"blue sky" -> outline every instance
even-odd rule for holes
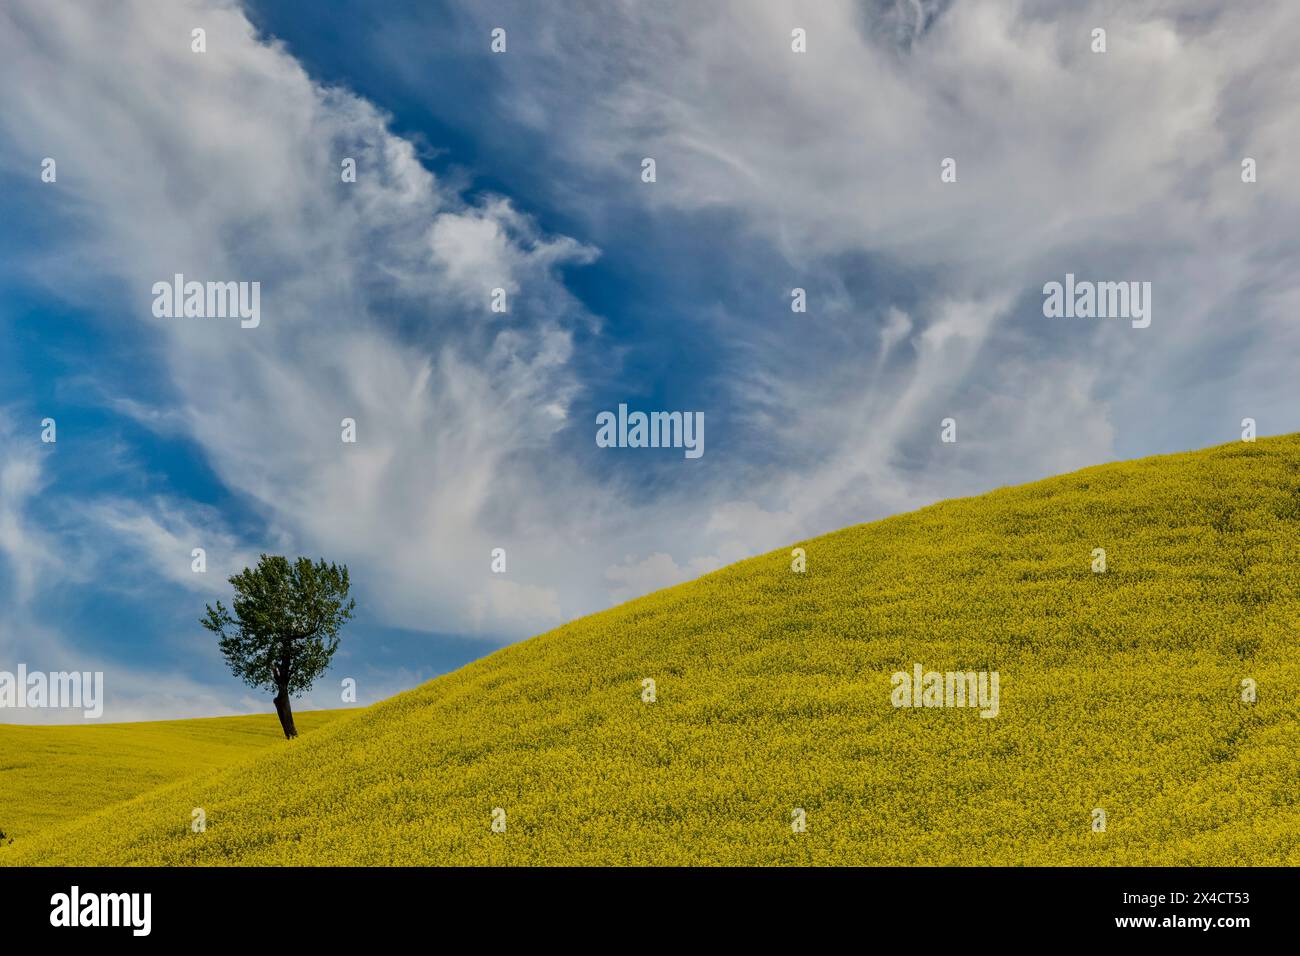
[[[360,607],[332,672],[300,706],[338,706],[340,678],[355,677],[364,704],[576,616],[841,526],[1105,461],[1231,442],[1251,416],[1264,436],[1300,429],[1295,121],[1300,10],[1281,2],[1253,6],[1248,19],[1225,3],[877,2],[431,3],[125,3],[108,10],[56,9],[20,0],[1,12],[0,325],[0,668],[105,670],[108,720],[262,711],[270,704],[230,678],[198,616],[260,552],[320,555],[349,564]],[[261,282],[262,324],[153,317],[150,287],[178,272],[202,280]],[[706,453],[596,447],[594,415],[619,405],[705,413]],[[1042,286],[1069,273],[1096,281],[1151,281],[1153,322],[1044,318]],[[491,288],[508,289],[507,315],[487,309]],[[342,417],[357,420],[357,444],[338,441]],[[507,574],[490,572],[491,548],[507,549]],[[958,421],[957,444],[939,442],[944,417]],[[208,573],[191,572],[191,548],[207,550]],[[357,182],[340,181],[341,158],[357,159]],[[40,442],[43,418],[57,420],[58,442]],[[790,311],[794,287],[807,289],[808,312]],[[957,182],[940,182],[943,158],[957,159]],[[489,50],[493,28],[507,30],[506,53]],[[807,30],[807,53],[791,50],[791,29]],[[641,181],[642,158],[656,159],[657,182]],[[1242,158],[1257,160],[1257,182],[1242,182]],[[41,181],[43,158],[57,160],[57,181]],[[1107,52],[1092,52],[1094,28],[1107,29]],[[206,30],[206,52],[191,51],[193,28]]]

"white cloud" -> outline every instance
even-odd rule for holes
[[[63,564],[55,548],[41,529],[34,527],[28,516],[31,499],[40,493],[45,483],[39,450],[53,447],[38,444],[35,438],[24,441],[17,434],[8,414],[0,409],[0,556],[9,570],[14,590],[10,600],[20,605],[28,603],[35,594],[41,579],[61,572]],[[33,437],[39,433],[33,428]]]
[[[595,251],[564,237],[547,236],[502,198],[467,204],[419,164],[411,145],[390,134],[380,111],[344,91],[317,86],[280,47],[262,42],[236,6],[136,2],[97,11],[16,3],[0,14],[0,78],[15,90],[2,121],[6,141],[60,159],[60,185],[49,194],[88,236],[76,268],[85,277],[107,276],[128,298],[107,301],[101,317],[155,350],[178,396],[174,408],[151,410],[129,395],[118,401],[138,419],[184,424],[226,486],[246,496],[304,551],[324,551],[361,569],[357,583],[396,625],[522,634],[558,613],[553,584],[563,567],[564,533],[587,524],[583,475],[545,452],[579,386],[570,367],[572,329],[595,325],[552,272],[591,261]],[[179,272],[193,278],[262,282],[262,323],[256,330],[217,320],[157,320],[150,315],[150,286]],[[173,564],[172,551],[215,531],[186,527],[178,510],[150,515],[117,502],[93,508],[92,516],[153,556],[156,573],[191,586],[187,563]],[[533,564],[516,563],[509,589],[485,580],[487,550],[500,541],[537,556]],[[497,285],[520,291],[504,323],[488,313],[488,290]],[[207,31],[207,54],[189,51],[189,29],[200,19]],[[339,182],[342,156],[357,158],[357,183]],[[357,420],[357,444],[340,443],[340,421]],[[590,588],[565,608],[592,603]],[[77,285],[64,261],[60,284]]]
[[[506,622],[532,629],[542,629],[562,623],[564,619],[556,592],[552,589],[501,579],[491,579],[470,597],[470,614],[474,632],[481,632],[488,621],[497,625]]]
[[[548,5],[515,11],[517,30],[537,41],[502,74],[501,108],[545,131],[552,181],[594,236],[628,226],[608,208],[637,201],[686,230],[712,212],[825,287],[809,289],[813,312],[744,326],[723,307],[700,313],[728,329],[744,371],[718,385],[737,422],[759,427],[771,461],[729,457],[710,482],[638,497],[613,478],[601,484],[554,444],[583,385],[575,370],[575,331],[600,327],[565,290],[559,270],[593,261],[592,246],[546,233],[506,199],[467,201],[426,169],[370,103],[314,83],[282,48],[261,41],[234,5],[124,3],[100,10],[11,2],[0,15],[0,77],[10,96],[0,127],[9,171],[29,177],[44,154],[60,157],[59,212],[85,236],[66,255],[128,300],[103,312],[155,353],[176,391],[175,405],[153,409],[122,395],[120,409],[193,436],[222,480],[297,546],[352,562],[357,584],[394,625],[522,635],[579,612],[846,524],[1110,458],[1127,448],[1150,452],[1213,443],[1218,425],[1256,411],[1265,432],[1300,428],[1291,372],[1300,349],[1294,230],[1300,187],[1285,171],[1298,145],[1289,114],[1300,6],[1262,5],[1244,30],[1224,4],[967,2],[866,7],[858,3],[626,3],[571,10]],[[1050,324],[1035,312],[1037,289],[1068,271],[1154,282],[1153,328]],[[149,285],[174,274],[263,281],[262,327],[149,318]],[[93,513],[158,560],[205,527],[187,511],[136,513],[112,503]],[[660,161],[654,189],[627,190],[643,155]],[[1104,12],[1112,52],[1090,54],[1088,33]],[[488,552],[501,545],[512,553],[508,578],[490,578]],[[489,314],[486,293],[498,285],[512,292],[509,316]],[[187,35],[202,10],[210,52],[190,54]],[[1248,188],[1237,176],[1241,155],[1260,159],[1261,181]],[[735,284],[770,280],[737,252]],[[790,24],[808,29],[809,53],[789,53]],[[959,445],[938,444],[939,420],[958,419]],[[337,181],[341,156],[358,159],[358,183]],[[939,160],[958,159],[958,183],[939,183]],[[357,419],[359,443],[339,443],[341,418]],[[862,290],[864,262],[890,278]],[[32,538],[5,529],[10,548],[32,548]],[[61,291],[87,296],[60,270]]]
[[[65,588],[83,585],[80,549],[69,550],[69,541],[58,533],[33,525],[33,499],[45,490],[48,478],[43,455],[52,454],[57,446],[40,444],[35,428],[30,436],[21,436],[9,413],[0,409],[0,560],[0,567],[8,571],[0,579],[0,669],[12,672],[22,663],[31,671],[104,672],[104,721],[193,716],[233,713],[222,696],[182,672],[124,666],[103,654],[86,650],[40,622],[48,602],[58,602]],[[1,715],[5,723],[62,723],[82,721],[83,710],[6,708]]]
[[[150,589],[161,579],[198,593],[223,595],[229,592],[228,577],[256,563],[257,555],[241,545],[235,536],[225,529],[218,515],[207,509],[159,498],[144,502],[110,498],[93,501],[80,509],[80,515],[90,534],[96,538],[99,562],[123,560],[135,568],[146,567],[150,575],[133,576],[132,581],[148,580]],[[193,550],[203,548],[206,571],[195,572]]]
[[[717,569],[722,563],[713,556],[695,558],[682,567],[667,553],[656,552],[638,561],[630,556],[622,563],[606,568],[605,577],[616,586],[611,593],[615,601],[624,601],[643,594],[690,580]]]
[[[740,400],[794,457],[783,462],[785,474],[739,468],[728,491],[794,514],[789,526],[805,534],[1126,454],[1179,450],[1232,439],[1234,421],[1259,408],[1275,434],[1300,428],[1291,367],[1300,355],[1300,328],[1290,317],[1300,296],[1294,223],[1300,210],[1300,180],[1285,173],[1300,145],[1286,90],[1300,85],[1300,6],[1274,3],[1253,7],[1248,23],[1222,2],[1039,3],[974,0],[954,4],[746,1],[681,3],[610,3],[556,23],[553,8],[518,13],[527,32],[549,25],[550,42],[510,70],[499,100],[542,129],[557,193],[626,194],[687,229],[702,210],[725,209],[790,262],[791,284],[807,284],[814,308],[782,325],[744,329]],[[1042,283],[1065,274],[1153,282],[1154,326],[1143,331],[1099,323],[1049,325],[1037,310]],[[916,301],[855,301],[843,291],[866,261],[906,284]],[[663,524],[677,557],[716,553],[716,538]],[[618,186],[641,155],[655,155],[660,171],[656,188],[627,193]],[[1240,161],[1250,154],[1270,173],[1251,186],[1240,182]],[[938,445],[939,420],[950,415],[959,420],[959,447]],[[735,260],[734,271],[762,286],[772,265]],[[808,30],[808,54],[789,52],[789,29],[796,24]],[[1109,53],[1091,53],[1091,28],[1108,29]],[[957,159],[958,183],[940,183],[940,160]],[[599,204],[586,204],[596,236],[607,220]],[[852,330],[877,326],[874,352]]]

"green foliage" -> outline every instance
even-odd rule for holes
[[[338,631],[351,616],[356,602],[348,599],[349,579],[347,567],[299,557],[292,565],[285,557],[262,554],[256,568],[247,569],[229,578],[236,592],[232,614],[218,601],[215,608],[207,606],[203,626],[219,636],[219,647],[233,673],[252,687],[299,696],[327,669],[339,643]]]

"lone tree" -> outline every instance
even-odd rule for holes
[[[255,569],[247,568],[228,579],[235,589],[233,616],[218,600],[215,609],[209,604],[201,625],[218,635],[220,650],[233,672],[251,687],[275,692],[274,702],[286,739],[297,737],[289,698],[303,694],[328,667],[339,643],[338,631],[351,616],[356,602],[348,598],[349,580],[347,567],[301,557],[291,564],[285,557],[262,554]]]

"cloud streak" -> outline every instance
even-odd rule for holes
[[[168,440],[191,442],[241,514],[187,496],[183,487],[71,496],[79,529],[34,525],[32,496],[45,479],[24,450],[0,467],[0,542],[16,593],[30,600],[44,574],[78,574],[88,556],[126,555],[155,582],[185,596],[219,591],[224,575],[264,548],[325,554],[348,563],[362,597],[387,626],[518,638],[576,615],[844,525],[1109,459],[1231,441],[1242,416],[1256,417],[1264,434],[1300,429],[1292,368],[1300,355],[1297,180],[1284,172],[1300,144],[1289,114],[1300,9],[1263,3],[1246,30],[1223,3],[933,3],[770,2],[453,5],[447,44],[427,51],[429,10],[397,16],[356,39],[415,88],[429,114],[461,129],[508,196],[432,170],[379,104],[318,80],[232,3],[122,4],[95,10],[18,1],[0,11],[0,79],[10,92],[0,123],[5,170],[30,187],[65,241],[26,256],[27,274],[150,371],[141,377],[108,356],[90,384],[117,416]],[[591,409],[659,400],[705,411],[711,445],[697,463],[594,448]],[[1044,319],[1040,288],[1065,274],[1152,282],[1152,328]],[[149,289],[174,275],[262,282],[262,324],[151,317]],[[608,311],[586,306],[592,274],[626,283]],[[510,27],[511,53],[488,62],[485,38],[499,19]],[[41,157],[59,158],[58,188],[34,183]],[[189,572],[189,549],[208,548],[209,575]],[[1240,182],[1242,157],[1259,161],[1259,183]],[[957,419],[958,444],[938,442],[943,418]],[[643,156],[658,160],[658,182],[638,181]],[[1094,26],[1108,29],[1108,53],[1088,49]],[[808,313],[790,312],[791,288],[807,289]],[[790,52],[792,27],[807,29],[808,53]],[[509,573],[489,571],[494,547],[508,550]],[[190,52],[192,27],[207,29],[207,54]],[[939,182],[943,158],[957,160],[957,183]],[[342,158],[356,159],[357,182],[340,181]],[[356,420],[357,443],[340,442],[342,419]],[[505,290],[508,312],[489,309],[493,289]],[[428,73],[475,82],[428,84]]]

